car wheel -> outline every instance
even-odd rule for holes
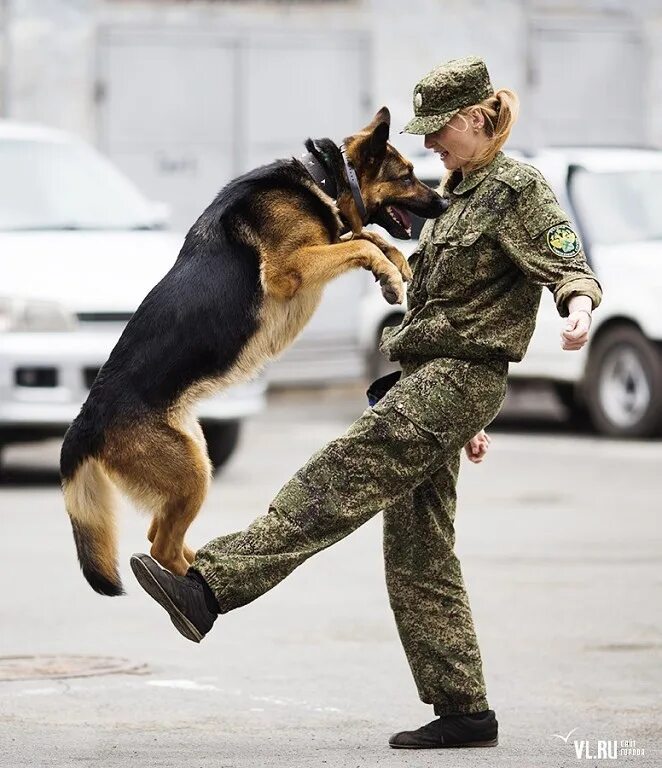
[[[585,383],[586,400],[591,419],[597,430],[605,434],[620,437],[646,437],[660,434],[662,430],[662,356],[658,348],[637,329],[629,326],[620,326],[608,331],[598,338],[591,349]]]
[[[237,420],[230,421],[210,424],[211,423],[202,423],[202,428],[206,440],[209,457],[213,467],[216,471],[223,466],[229,459],[237,447],[239,440],[241,429],[241,422]]]
[[[395,314],[386,318],[380,326],[376,336],[373,350],[370,352],[367,363],[367,371],[371,381],[400,369],[400,363],[389,361],[379,350],[379,344],[383,330],[388,327],[397,326],[402,322],[403,314]]]

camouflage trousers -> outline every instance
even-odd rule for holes
[[[312,555],[339,541],[383,509],[385,573],[389,597],[399,633],[422,701],[434,705],[437,715],[477,712],[488,708],[481,659],[460,565],[453,551],[457,480],[462,447],[497,415],[505,396],[508,362],[498,360],[482,362],[451,358],[437,358],[421,364],[403,365],[403,376],[373,408],[367,408],[346,432],[316,452],[276,495],[265,514],[242,531],[216,538],[199,550],[192,568],[200,572],[213,590],[222,613],[245,605],[271,589]]]

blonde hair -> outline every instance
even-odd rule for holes
[[[489,141],[485,148],[473,157],[467,165],[465,170],[474,170],[490,163],[505,144],[517,119],[519,111],[519,98],[514,91],[507,89],[499,89],[491,96],[479,103],[461,109],[458,114],[466,122],[465,131],[468,126],[467,116],[475,109],[479,109],[484,118],[484,129]]]

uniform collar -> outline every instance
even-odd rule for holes
[[[487,165],[469,172],[454,185],[457,172],[453,172],[448,179],[448,189],[455,195],[461,195],[473,189],[481,183],[487,177],[497,170],[504,157],[503,152],[499,151],[493,160]]]

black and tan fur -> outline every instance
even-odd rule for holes
[[[61,454],[62,487],[83,574],[97,592],[111,596],[123,593],[117,563],[113,494],[116,485],[152,517],[148,533],[153,558],[176,574],[185,573],[195,553],[184,544],[185,533],[205,500],[210,480],[210,466],[203,434],[191,408],[199,397],[248,378],[291,343],[317,308],[326,282],[357,266],[372,270],[390,303],[403,301],[403,283],[411,274],[405,258],[376,234],[365,231],[346,180],[339,148],[328,139],[307,144],[336,178],[339,192],[335,202],[320,189],[298,159],[280,160],[242,176],[226,186],[190,229],[174,266],[142,301],[97,377],[82,410],[66,434]],[[390,115],[384,107],[366,128],[345,140],[347,155],[356,169],[369,220],[382,224],[396,237],[407,237],[404,227],[388,213],[387,204],[406,208],[429,218],[441,213],[440,197],[414,177],[411,164],[388,143]]]

